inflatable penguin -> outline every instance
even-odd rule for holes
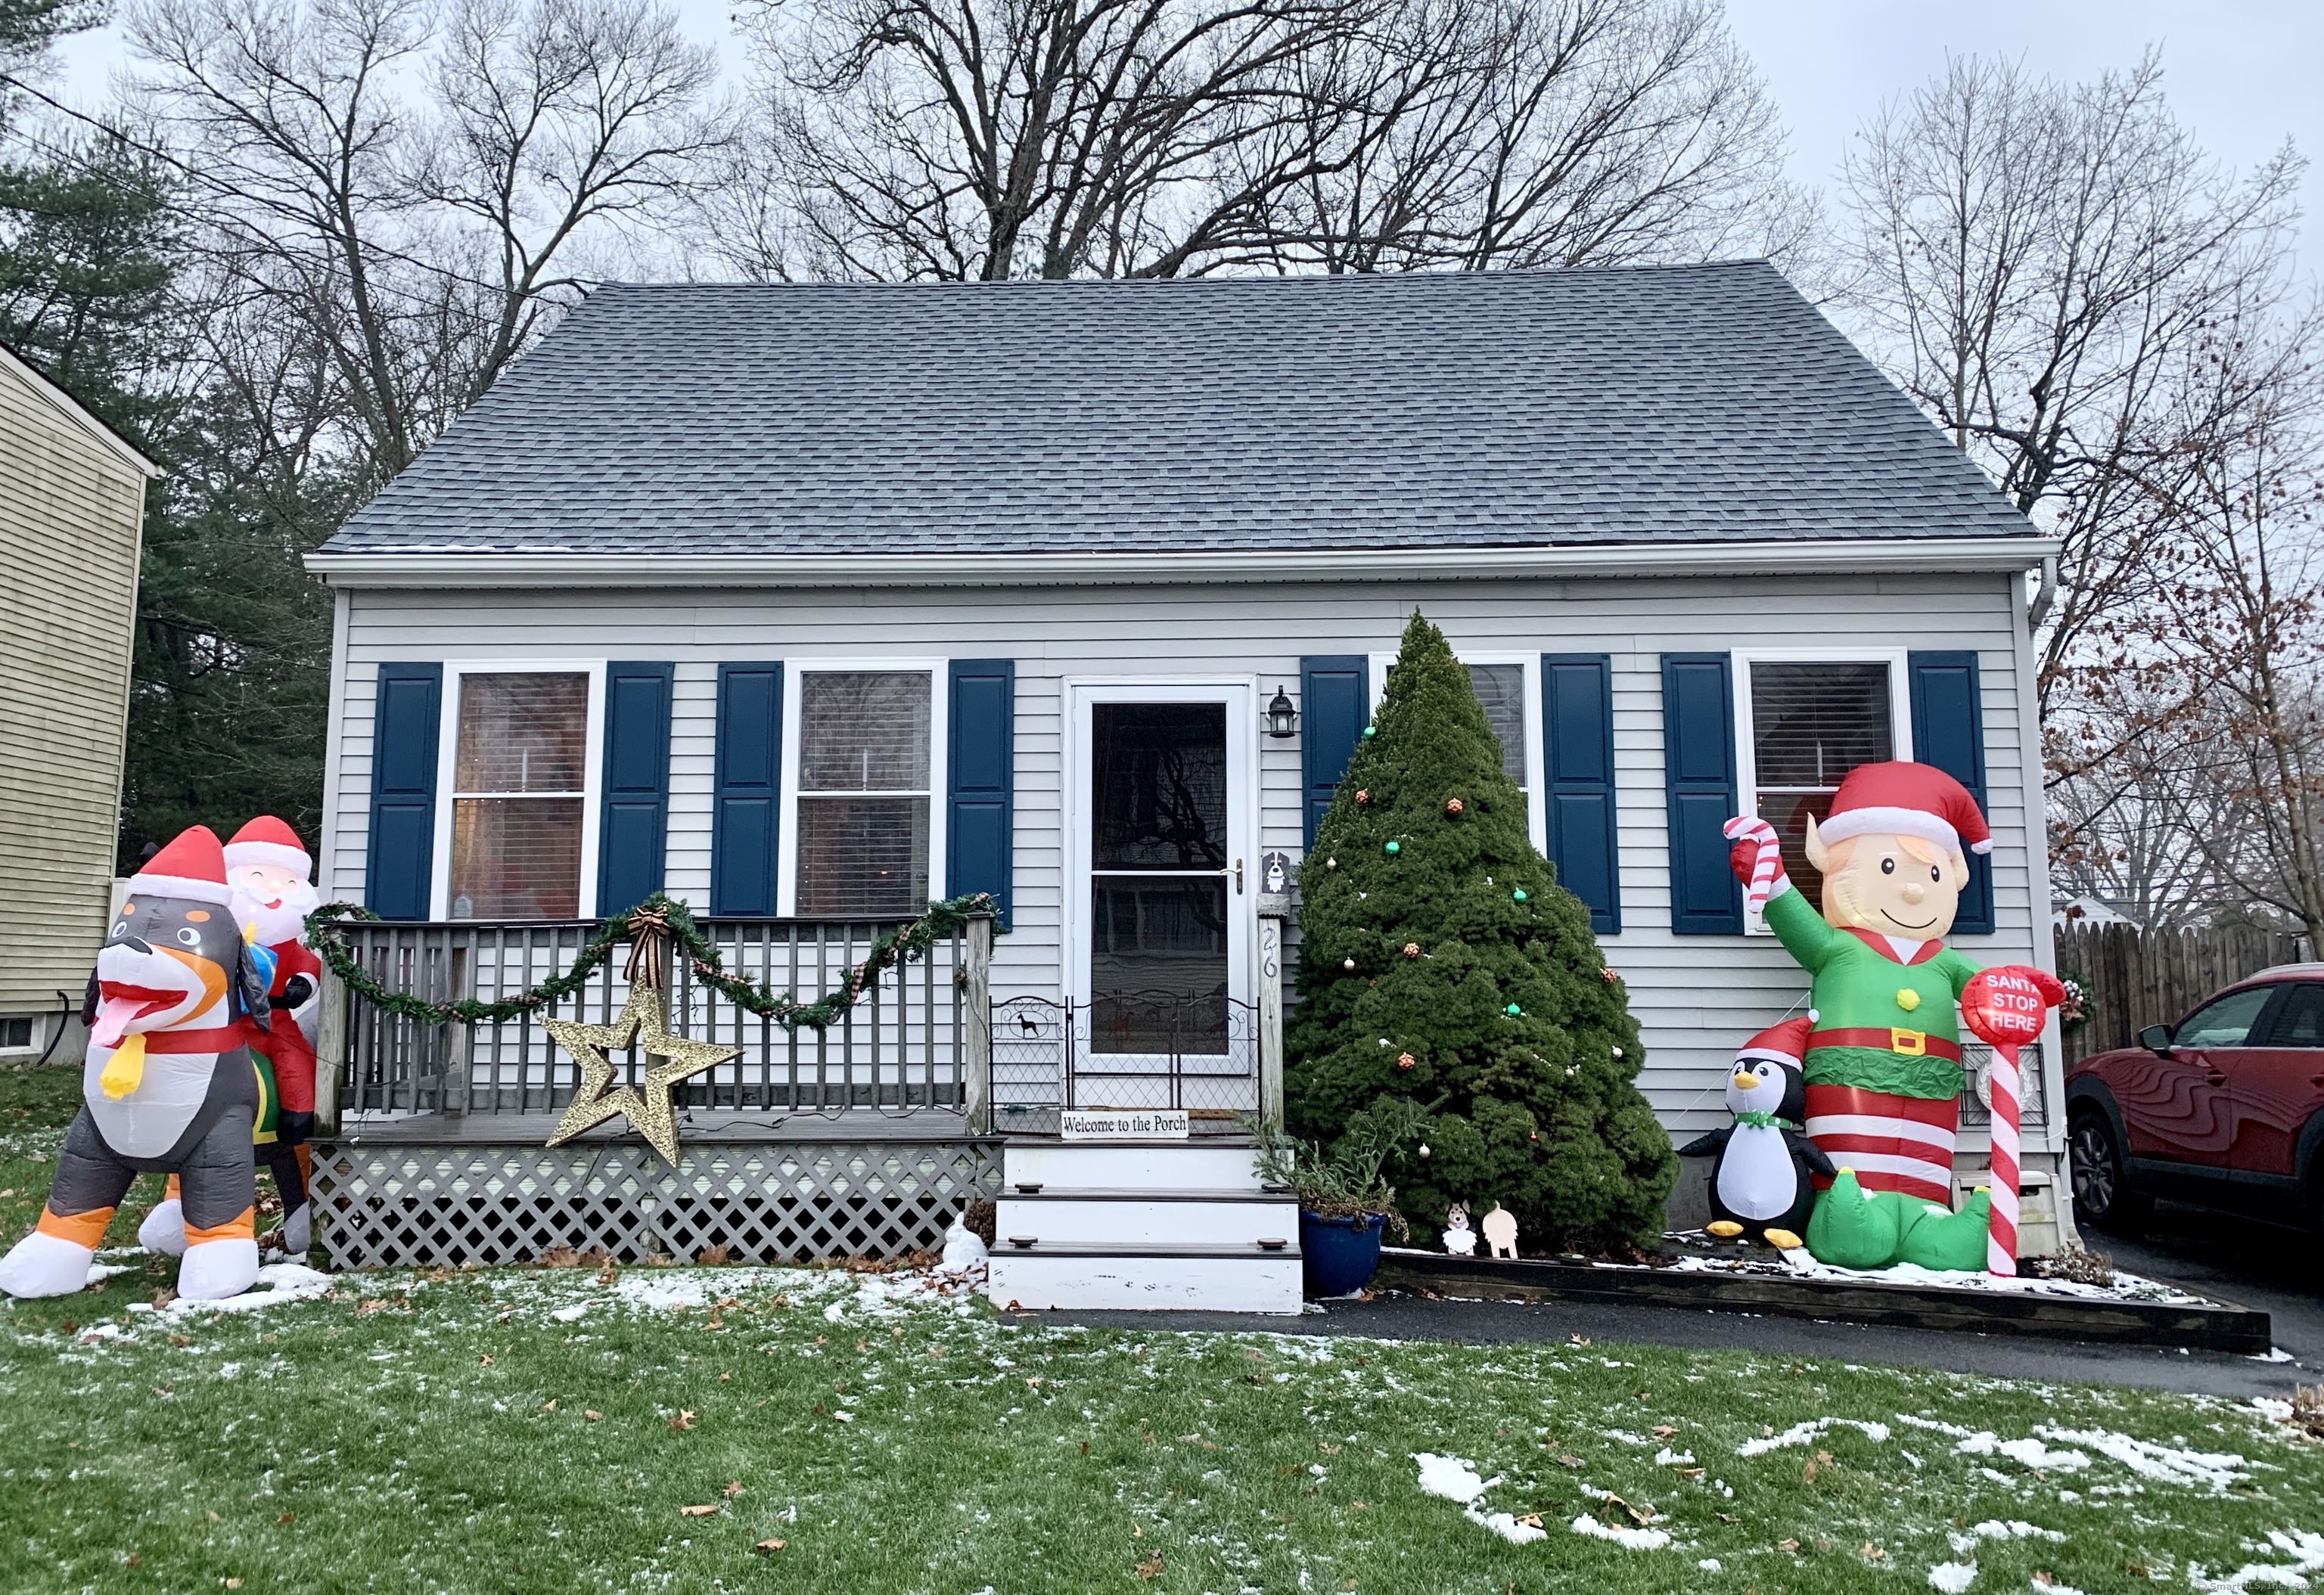
[[[1778,1249],[1797,1249],[1815,1204],[1812,1175],[1830,1179],[1837,1173],[1830,1158],[1803,1132],[1805,1087],[1802,1056],[1812,1020],[1803,1016],[1772,1027],[1744,1045],[1726,1084],[1725,1102],[1736,1120],[1732,1125],[1700,1138],[1679,1150],[1685,1157],[1715,1155],[1710,1185],[1714,1219],[1707,1231],[1725,1240],[1755,1231]]]
[[[209,829],[196,825],[140,867],[100,954],[84,1017],[90,1025],[82,1107],[67,1131],[51,1190],[35,1229],[0,1260],[0,1290],[17,1297],[59,1296],[83,1289],[96,1249],[139,1171],[173,1172],[180,1176],[186,1247],[176,1289],[189,1300],[237,1295],[255,1282],[260,1264],[254,1227],[253,1129],[258,1086],[244,1040],[246,1020],[265,1028],[269,963],[235,925],[221,844]]]

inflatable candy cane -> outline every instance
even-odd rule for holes
[[[2044,972],[2024,966],[2005,966],[1981,971],[1969,981],[1960,998],[1961,1015],[1969,1030],[1992,1046],[1994,1056],[1989,1082],[1991,1106],[1991,1222],[1988,1233],[1988,1272],[1999,1276],[2015,1275],[2021,1178],[2021,1120],[2022,1083],[2018,1062],[2019,1047],[2042,1035],[2048,1008],[2061,1000],[2065,993],[2058,980]]]

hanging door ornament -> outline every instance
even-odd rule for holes
[[[667,993],[663,984],[665,920],[659,912],[639,910],[630,917],[634,938],[627,972],[631,991],[622,1011],[608,1025],[592,1025],[575,1020],[544,1019],[543,1028],[575,1057],[582,1077],[573,1101],[546,1145],[556,1147],[614,1117],[623,1117],[669,1165],[678,1166],[680,1152],[671,1088],[688,1077],[740,1056],[742,1048],[686,1039],[670,1033],[667,1026]],[[628,1047],[634,1039],[650,1059],[662,1060],[648,1067],[641,1088],[611,1088],[617,1070],[605,1053]]]

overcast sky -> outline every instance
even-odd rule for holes
[[[1728,0],[1732,27],[1766,78],[1792,131],[1792,163],[1797,180],[1825,189],[1855,128],[1885,100],[1909,91],[1941,70],[1948,51],[2020,57],[2036,71],[2065,79],[2084,79],[2133,65],[2149,42],[2163,47],[2167,95],[2176,113],[2217,157],[2246,169],[2269,157],[2289,136],[2305,155],[2324,155],[2324,0]],[[122,57],[118,36],[109,29],[68,41],[61,76],[68,99],[92,107],[104,98],[107,74]],[[741,53],[728,30],[729,0],[676,0],[691,33],[720,44],[730,73],[740,72]],[[2301,191],[2310,240],[2323,231],[2324,163],[2310,168]]]

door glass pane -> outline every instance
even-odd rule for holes
[[[879,917],[917,914],[927,900],[929,807],[928,798],[800,797],[798,805],[798,912],[804,916]]]
[[[580,793],[585,788],[588,677],[579,674],[494,674],[463,676],[454,789],[459,793]]]
[[[1098,870],[1221,870],[1227,864],[1225,707],[1221,704],[1101,704],[1093,705],[1093,867]]]
[[[568,919],[577,917],[583,802],[576,798],[457,798],[454,801],[449,909],[451,918]]]
[[[802,676],[800,791],[923,792],[929,789],[930,675],[925,671],[895,672],[808,672]]]
[[[1091,1046],[1098,1053],[1225,1053],[1228,975],[1227,886],[1222,876],[1106,877],[1093,882]]]
[[[2237,1047],[2246,1045],[2250,1030],[2276,989],[2272,986],[2261,986],[2233,992],[2204,1007],[2184,1023],[2174,1035],[2172,1045],[2179,1047]]]
[[[1526,784],[1526,755],[1522,666],[1517,664],[1481,664],[1467,666],[1473,688],[1486,713],[1487,721],[1500,742],[1505,774],[1522,789]]]

